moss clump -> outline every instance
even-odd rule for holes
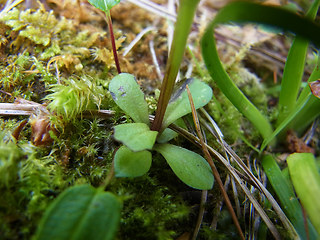
[[[55,194],[63,190],[67,184],[64,181],[60,166],[56,164],[54,158],[49,154],[41,149],[37,148],[26,142],[17,143],[7,134],[1,133],[0,150],[0,189],[1,193],[0,206],[0,217],[1,221],[0,228],[0,232],[3,239],[29,239],[33,233],[41,215]]]
[[[71,77],[63,81],[63,84],[55,84],[50,86],[51,94],[47,95],[45,99],[50,101],[48,107],[51,111],[63,116],[66,122],[75,118],[77,115],[86,110],[90,110],[97,109],[102,105],[102,107],[108,107],[109,105],[107,101],[107,90],[102,87],[97,79],[90,79],[85,76],[78,79]]]
[[[113,192],[117,192],[124,201],[122,215],[118,237],[120,239],[127,239],[131,238],[140,239],[173,239],[178,237],[188,226],[188,215],[190,210],[177,194],[173,195],[170,191],[153,177],[145,175],[145,176],[133,179],[116,179],[116,181],[111,188]]]

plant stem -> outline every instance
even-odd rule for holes
[[[162,124],[165,112],[171,96],[177,75],[183,56],[185,48],[187,42],[187,38],[190,31],[194,16],[197,5],[200,0],[180,0],[180,2],[178,14],[174,32],[173,41],[164,78],[162,83],[161,90],[154,121],[151,127],[151,130],[160,131]]]
[[[121,72],[120,66],[119,62],[117,52],[115,41],[114,33],[113,32],[112,21],[110,13],[110,11],[106,13],[108,26],[110,34],[111,41],[112,47],[114,58],[115,64],[119,75]]]

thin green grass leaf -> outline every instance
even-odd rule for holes
[[[309,43],[309,41],[301,37],[297,36],[294,40],[289,52],[287,58],[281,82],[281,89],[279,99],[279,113],[277,121],[278,126],[284,119],[294,108],[300,87],[301,85],[302,77],[304,73],[305,60]],[[319,8],[320,0],[315,0],[311,6],[306,16],[311,19],[315,18],[318,8]]]
[[[281,123],[275,130],[273,133],[266,138],[264,140],[261,146],[260,151],[261,153],[269,143],[281,132],[286,128],[289,124],[297,115],[301,110],[305,109],[305,106],[308,102],[312,96],[312,94],[310,93],[305,97],[304,101],[300,102],[299,104],[295,106],[295,108]]]
[[[277,120],[277,125],[279,125],[284,119],[293,109],[295,105],[297,97],[301,84],[302,77],[304,73],[304,68],[306,55],[309,43],[308,41],[302,38],[297,36],[294,41],[289,51],[282,78],[281,83],[281,89],[279,99],[279,114]]]
[[[199,0],[180,0],[178,15],[176,20],[174,34],[172,44],[169,55],[168,63],[166,67],[166,71],[164,77],[161,87],[161,89],[154,120],[152,126],[152,130],[160,131],[166,129],[162,125],[163,120],[175,83],[175,82],[185,50],[186,45],[188,36],[192,25],[194,16]]]
[[[278,165],[270,154],[263,157],[262,164],[264,170],[269,180],[281,203],[282,207],[290,220],[302,239],[307,239],[307,236],[304,224],[302,209],[300,204],[295,194],[291,184],[288,179],[284,177]],[[318,235],[313,226],[308,221],[309,232],[311,240],[316,239]]]
[[[319,216],[320,210],[320,201],[319,203],[320,195],[320,177],[314,156],[310,153],[295,153],[290,155],[287,159],[288,166],[291,178],[296,192],[311,221],[320,236],[320,220]]]
[[[212,78],[221,90],[241,113],[251,121],[265,140],[272,132],[272,128],[269,122],[244,95],[232,81],[224,69],[218,55],[215,43],[213,29],[219,24],[233,22],[243,23],[248,22],[253,22],[276,26],[296,33],[297,34],[312,41],[316,44],[320,45],[320,35],[314,32],[320,32],[320,26],[308,19],[286,10],[278,7],[262,5],[250,2],[237,1],[229,4],[220,10],[213,21],[208,26],[201,41],[202,53],[205,63]]]

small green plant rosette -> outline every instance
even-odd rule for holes
[[[107,12],[111,10],[110,9],[119,3],[120,3],[120,0],[88,0],[89,3],[95,7],[103,11],[103,12]]]
[[[120,108],[127,114],[137,123],[146,123],[149,127],[149,118],[148,107],[147,103],[144,98],[144,95],[135,79],[133,75],[126,73],[121,73],[112,79],[109,85],[109,90],[113,99]]]
[[[309,153],[295,153],[290,155],[287,159],[288,166],[291,179],[295,190],[299,198],[311,221],[320,236],[320,220],[319,216],[320,212],[320,176],[318,167],[315,159],[313,154]]]
[[[147,151],[147,150],[136,152],[131,151],[128,147],[124,146],[121,146],[117,151],[114,157],[114,164],[115,176],[118,177],[138,177],[143,175],[148,172],[151,166],[152,162],[152,156],[151,152]]]
[[[171,168],[178,178],[182,181],[187,185],[193,188],[203,190],[207,190],[212,189],[214,182],[214,178],[211,169],[209,165],[203,157],[196,153],[181,147],[169,144],[155,144],[154,150],[160,153],[164,157]]]
[[[84,240],[88,239],[103,240],[113,240],[120,221],[120,213],[122,206],[121,202],[112,194],[109,192],[105,192],[100,188],[96,189],[89,185],[77,185],[69,188],[59,195],[48,208],[43,217],[37,230],[34,240]]]
[[[146,150],[147,149],[151,150],[155,142],[158,132],[150,130],[149,126],[143,123],[128,123],[126,124],[121,124],[114,127],[114,138],[117,140],[121,142],[133,151],[137,152],[138,151]]]
[[[206,84],[195,78],[188,78],[182,85],[172,96],[168,105],[164,118],[162,125],[162,129],[164,129],[181,117],[191,113],[191,109],[186,87],[187,84],[193,97],[194,105],[196,109],[200,108],[204,106],[211,100],[213,93],[211,87]]]

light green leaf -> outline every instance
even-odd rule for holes
[[[165,143],[169,141],[178,136],[178,133],[174,131],[169,128],[166,128],[159,136],[157,139],[157,143]]]
[[[99,9],[105,12],[111,11],[110,10],[111,8],[121,2],[119,1],[121,0],[88,0],[90,4]]]
[[[109,90],[111,94],[113,99],[120,108],[133,119],[136,123],[140,122],[149,125],[149,121],[148,106],[144,98],[144,95],[136,81],[133,75],[126,73],[121,73],[112,79],[109,85]]]
[[[211,100],[212,96],[212,89],[206,84],[195,78],[191,78],[186,80],[183,84],[176,92],[171,98],[164,117],[162,128],[164,129],[176,120],[189,113],[191,113],[191,109],[188,96],[186,89],[186,85],[188,85],[193,98],[194,104],[196,109],[204,106]]]
[[[115,130],[114,137],[117,140],[121,142],[133,151],[135,151],[135,152],[144,150],[149,149],[151,150],[155,142],[158,132],[150,130],[149,126],[143,123],[129,123],[127,124],[123,124],[115,126],[114,129]]]
[[[123,146],[119,148],[114,157],[114,161],[115,175],[117,177],[136,177],[141,176],[148,172],[151,166],[152,160],[152,156],[150,152],[146,150],[138,152],[134,152],[125,146]]]
[[[209,165],[204,158],[197,154],[193,152],[175,145],[167,144],[158,144],[154,146],[154,150],[159,152],[166,160],[171,168],[180,180],[181,180],[187,185],[195,189],[208,190],[213,187],[214,179],[211,169]]]
[[[319,234],[320,234],[320,220],[319,216],[320,210],[320,201],[319,203],[320,195],[320,177],[314,156],[310,153],[295,153],[290,155],[287,159],[288,166],[290,175],[292,181],[296,192],[312,223]]]
[[[302,239],[307,239],[305,224],[300,203],[295,195],[292,185],[289,180],[285,175],[280,169],[274,158],[270,155],[263,156],[262,165],[264,170],[267,175],[268,179],[270,182],[280,201],[283,209]],[[308,220],[308,228],[310,239],[317,239],[317,234],[313,226],[312,226]]]
[[[169,128],[166,128],[161,134],[157,136],[157,143],[166,143],[174,138],[178,136],[178,133],[174,131]],[[183,120],[184,119],[179,118],[173,123],[180,127],[185,128],[186,128],[186,126]]]
[[[88,185],[72,186],[62,193],[49,207],[42,218],[34,239],[39,240],[84,240],[88,239],[103,240],[110,240],[114,239],[114,235],[118,226],[120,219],[121,203],[114,195],[101,189],[96,189]]]

